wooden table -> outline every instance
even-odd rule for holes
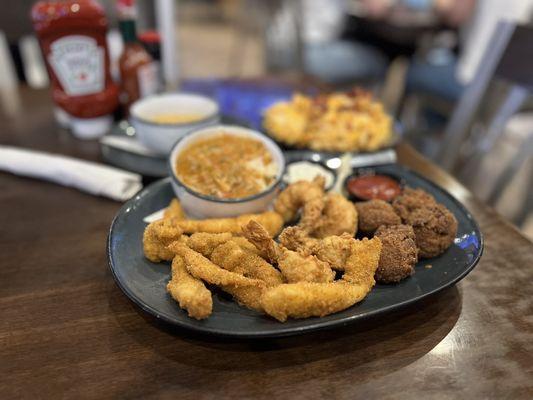
[[[533,398],[533,244],[493,211],[478,201],[456,181],[406,145],[399,145],[398,151],[401,162],[425,175],[450,191],[468,207],[477,219],[486,238],[485,254],[476,269],[458,285],[410,308],[343,329],[276,340],[237,341],[202,337],[160,324],[137,309],[114,284],[107,263],[105,249],[109,224],[121,204],[52,184],[0,173],[0,399],[27,398],[192,398],[409,398],[439,399],[446,398]],[[22,110],[11,119],[1,116],[0,143],[56,152],[98,161],[98,145],[79,141],[55,126],[47,93],[25,90],[22,94]]]

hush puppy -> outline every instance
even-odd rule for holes
[[[392,205],[395,211],[401,218],[404,224],[410,213],[419,208],[424,207],[429,205],[433,205],[438,204],[433,196],[421,189],[415,189],[407,187],[403,190],[402,194],[398,196],[393,200]]]
[[[413,228],[408,225],[393,225],[389,226],[382,226],[378,228],[375,234],[382,242],[382,249],[378,267],[375,274],[375,279],[381,283],[396,283],[408,277],[414,273],[414,267],[418,260],[418,251],[415,240],[415,234]]]
[[[428,258],[435,257],[441,254],[452,244],[457,232],[458,223],[454,215],[444,206],[438,203],[419,208],[413,211],[406,217],[405,222],[413,227],[415,234],[417,246],[419,250],[419,256],[422,258]]]
[[[388,226],[401,224],[401,219],[395,212],[393,207],[388,203],[382,200],[376,199],[363,202],[354,203],[358,212],[358,227],[359,231],[366,235],[372,235],[381,225]]]

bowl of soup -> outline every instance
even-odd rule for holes
[[[130,121],[135,129],[138,140],[148,148],[160,155],[168,155],[176,141],[189,132],[209,126],[217,124],[220,118],[219,113],[219,108],[216,102],[209,98],[201,95],[182,93],[172,93],[149,96],[134,102],[130,109]]]
[[[173,148],[169,157],[169,169],[173,188],[187,214],[197,218],[210,218],[231,217],[249,213],[258,213],[267,210],[276,196],[285,171],[285,161],[282,151],[274,141],[257,131],[236,126],[224,125],[217,125],[191,132],[177,142]]]

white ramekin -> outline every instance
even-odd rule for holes
[[[219,108],[216,102],[207,97],[195,94],[179,93],[171,94],[161,94],[146,97],[134,102],[130,109],[130,122],[135,129],[139,141],[150,149],[162,155],[168,155],[173,145],[188,132],[216,124],[220,121]],[[158,123],[151,120],[149,117],[164,113],[189,114],[199,114],[205,116],[200,120],[188,123]]]
[[[259,213],[267,210],[276,196],[285,171],[285,159],[282,151],[274,141],[259,132],[249,129],[236,126],[224,125],[219,125],[190,132],[174,145],[170,154],[168,163],[172,186],[185,212],[193,218],[216,218],[231,217],[251,213]],[[221,133],[253,138],[261,141],[272,155],[274,162],[279,166],[275,181],[272,185],[262,192],[248,197],[237,199],[221,199],[211,196],[201,194],[186,186],[179,180],[176,174],[176,162],[181,151],[196,140]]]

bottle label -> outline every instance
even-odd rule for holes
[[[140,98],[156,93],[159,89],[159,67],[157,62],[152,62],[147,64],[143,65],[138,68],[137,72],[139,87],[139,94]]]
[[[90,37],[81,35],[69,35],[61,38],[53,42],[50,47],[50,52],[48,56],[48,61],[67,95],[74,96],[87,95],[100,92],[104,90],[105,83],[104,66],[104,49],[98,46],[96,40]]]

